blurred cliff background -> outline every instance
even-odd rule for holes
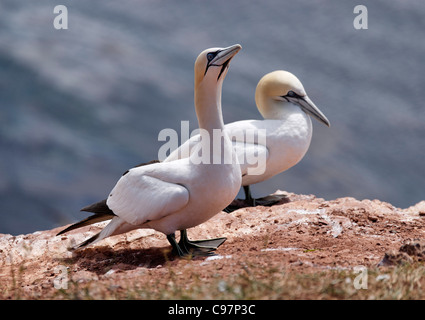
[[[197,127],[193,104],[193,65],[198,53],[209,47],[241,44],[244,48],[233,60],[223,88],[223,110],[225,122],[262,118],[255,108],[254,93],[257,82],[266,73],[278,69],[290,70],[302,81],[308,94],[333,124],[329,129],[313,119],[314,133],[309,152],[299,164],[290,170],[252,188],[254,196],[263,196],[278,189],[305,194],[314,194],[329,200],[344,196],[384,200],[403,209],[425,199],[425,4],[421,1],[317,1],[303,0],[295,2],[272,0],[249,3],[245,1],[139,1],[71,0],[58,1],[1,0],[0,5],[0,233],[20,234],[56,227],[85,217],[79,208],[105,198],[123,172],[131,166],[157,158],[158,150],[164,142],[158,141],[158,133],[166,127],[180,131],[180,120],[190,120],[191,131]],[[53,27],[54,7],[61,4],[68,7],[68,30],[57,30]],[[355,30],[353,8],[359,4],[368,6],[368,30]]]

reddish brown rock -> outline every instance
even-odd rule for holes
[[[228,240],[216,251],[217,256],[210,258],[198,258],[191,260],[176,259],[169,253],[170,247],[164,235],[152,230],[140,230],[106,239],[91,247],[71,253],[67,248],[89,237],[100,230],[100,226],[90,226],[59,237],[54,236],[61,228],[17,236],[0,235],[0,286],[7,296],[10,288],[18,283],[28,293],[43,295],[46,291],[55,290],[55,283],[63,272],[70,274],[70,278],[77,282],[86,282],[94,280],[98,283],[112,281],[117,286],[124,286],[121,280],[153,281],[168,274],[167,264],[179,265],[183,268],[193,268],[199,273],[205,272],[205,277],[218,272],[222,275],[235,273],[243,262],[288,269],[300,272],[330,268],[352,268],[356,266],[375,267],[379,265],[393,265],[401,261],[424,261],[424,244],[416,244],[425,234],[425,219],[420,215],[425,209],[425,200],[407,209],[400,209],[379,200],[357,200],[353,198],[342,198],[329,201],[310,195],[301,195],[287,193],[289,201],[270,207],[243,208],[229,214],[222,212],[207,222],[188,231],[190,239],[200,239],[226,236]]]

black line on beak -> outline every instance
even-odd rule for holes
[[[222,67],[219,74],[217,78],[217,82],[219,80],[226,67],[228,67],[229,61],[230,63],[231,58],[229,58],[229,59],[225,61],[222,65]]]

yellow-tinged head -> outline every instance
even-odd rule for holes
[[[266,118],[271,111],[270,108],[284,108],[287,103],[292,103],[297,105],[305,112],[318,120],[328,126],[330,126],[330,122],[326,117],[311,100],[307,95],[303,86],[299,79],[296,76],[289,72],[281,70],[277,70],[267,74],[261,78],[256,88],[255,99],[257,106],[261,114]]]

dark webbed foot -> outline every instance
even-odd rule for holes
[[[241,208],[248,207],[249,205],[244,204],[244,200],[238,199],[236,199],[224,209],[223,210],[224,212],[229,213],[230,213],[237,210]]]
[[[280,194],[278,195],[271,195],[260,198],[258,198],[254,199],[255,203],[255,206],[259,205],[264,206],[272,206],[278,203],[285,203],[289,202],[289,199],[287,195]]]
[[[187,234],[187,229],[186,231],[185,229],[180,231],[181,235],[181,240],[180,238],[179,244],[180,246],[184,246],[188,249],[192,249],[192,248],[204,250],[205,249],[212,250],[216,250],[226,239],[225,237],[219,238],[200,240],[189,240]]]
[[[173,253],[181,257],[190,256],[211,256],[215,255],[213,251],[215,251],[227,238],[221,238],[202,240],[189,240],[187,234],[187,230],[181,230],[180,233],[181,234],[179,243],[175,239],[175,234],[167,235],[167,239],[168,239],[173,248]]]
[[[232,212],[238,209],[246,207],[265,206],[272,206],[278,203],[285,202],[283,203],[289,202],[289,198],[285,195],[279,194],[281,195],[271,195],[259,198],[253,198],[251,194],[249,186],[244,186],[245,200],[240,199],[236,199],[228,206],[223,210],[228,213]]]

